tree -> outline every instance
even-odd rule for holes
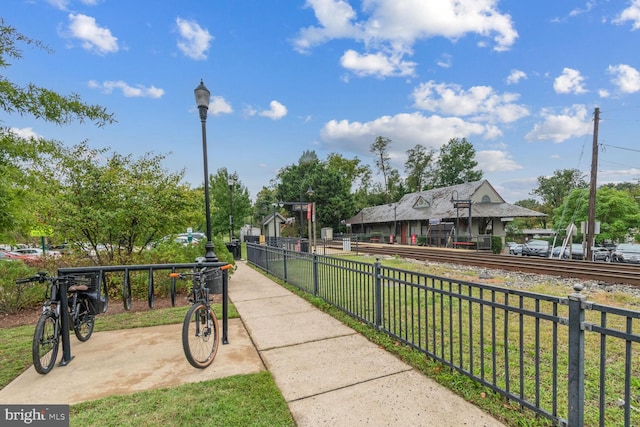
[[[98,263],[119,261],[125,263],[134,251],[140,252],[149,244],[168,234],[184,229],[186,225],[180,214],[190,206],[190,199],[182,196],[189,190],[181,181],[184,173],[169,173],[160,166],[164,156],[147,154],[137,159],[113,153],[106,161],[99,160],[106,154],[106,150],[91,149],[84,143],[63,151],[58,163],[51,166],[59,175],[49,174],[49,185],[58,190],[50,212],[46,212],[47,219],[59,238],[65,238],[72,242],[83,242],[87,249],[95,251]]]
[[[4,125],[0,130],[0,197],[1,201],[0,226],[0,234],[6,236],[9,231],[17,229],[23,230],[35,225],[23,207],[33,190],[27,185],[29,180],[29,171],[38,166],[42,167],[49,159],[49,155],[56,152],[61,147],[58,143],[40,138],[24,138],[17,135]],[[102,106],[85,104],[77,94],[63,96],[51,90],[33,84],[23,87],[13,83],[4,76],[0,76],[0,108],[8,114],[31,115],[35,118],[62,125],[77,121],[92,120],[98,127],[115,121],[114,116],[106,111]],[[22,55],[19,44],[34,46],[47,52],[52,52],[41,42],[30,38],[19,32],[0,18],[0,68],[10,67],[10,59],[20,60]]]
[[[251,202],[247,188],[239,180],[236,173],[230,174],[227,169],[224,167],[217,170],[216,175],[211,177],[210,186],[212,197],[212,216],[211,221],[212,233],[225,236],[230,232],[230,216],[233,214],[234,224],[234,234],[238,232],[245,219],[251,215]],[[229,178],[233,178],[234,182],[231,193],[229,189]],[[230,211],[231,207],[231,203],[233,203],[233,213]]]
[[[435,177],[436,187],[446,187],[480,180],[483,176],[483,172],[475,169],[478,164],[475,160],[475,150],[472,144],[465,139],[452,138],[445,144],[441,147],[439,157],[437,163]]]
[[[541,200],[541,211],[551,217],[553,216],[554,210],[562,206],[566,196],[574,189],[579,189],[588,188],[588,183],[584,180],[585,175],[577,169],[565,169],[563,170],[556,170],[551,177],[547,177],[541,176],[537,178],[538,183],[538,187],[531,191],[530,195],[538,196]],[[563,214],[570,215],[571,209]]]
[[[418,144],[414,148],[407,150],[407,159],[405,163],[405,171],[407,174],[406,183],[408,192],[416,192],[428,189],[432,186],[433,174],[433,160],[435,154],[433,150],[427,151],[425,147]]]
[[[615,242],[624,241],[629,234],[640,225],[640,209],[631,195],[627,192],[614,189],[610,187],[600,187],[596,193],[596,220],[600,222],[600,233],[595,236],[598,242]],[[554,210],[554,227],[559,230],[565,230],[571,221],[579,227],[581,221],[588,221],[588,208],[589,190],[585,188],[575,188],[568,195],[563,203]],[[566,211],[572,212],[570,216],[566,214]]]
[[[391,167],[390,160],[390,156],[388,152],[388,148],[391,142],[389,138],[378,136],[375,141],[370,147],[370,152],[374,154],[374,163],[379,172],[383,175],[384,189],[387,195],[387,201],[390,201],[391,195],[391,186],[394,181],[392,179],[394,169]]]
[[[337,229],[340,225],[340,221],[350,217],[355,211],[351,189],[353,182],[352,177],[366,174],[367,168],[359,167],[359,160],[350,161],[336,155],[330,155],[328,161],[321,161],[308,155],[302,157],[297,165],[290,165],[280,170],[278,174],[273,201],[277,202],[281,199],[288,203],[283,207],[292,217],[296,218],[304,217],[298,222],[298,234],[303,236],[308,233],[303,224],[306,216],[306,212],[301,212],[295,202],[316,203],[316,223],[319,227],[330,226]],[[313,195],[306,194],[310,187],[313,191]],[[312,159],[304,163],[303,159]]]

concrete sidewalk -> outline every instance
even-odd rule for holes
[[[299,426],[329,425],[334,426],[499,426],[503,425],[470,403],[415,370],[332,317],[317,309],[303,299],[295,295],[240,261],[230,283],[230,298],[237,309],[247,330],[267,368],[273,376]]]
[[[269,369],[285,399],[298,426],[482,426],[502,426],[497,421],[460,397],[426,377],[357,333],[242,262],[238,262],[238,268],[230,280],[230,298],[242,318],[229,321],[229,344],[220,346],[214,364],[203,370],[191,367],[184,357],[181,342],[181,324],[104,332],[96,331],[89,341],[82,343],[72,337],[72,361],[65,367],[56,366],[48,375],[38,375],[32,366],[0,391],[0,404],[71,404],[103,397],[224,377],[230,375],[254,373]]]

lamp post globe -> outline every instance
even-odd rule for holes
[[[196,88],[194,92],[201,122],[202,130],[202,143],[203,149],[204,171],[205,208],[206,222],[206,234],[207,242],[205,246],[205,258],[207,262],[217,262],[218,259],[214,251],[214,247],[211,238],[211,219],[210,208],[209,185],[208,160],[207,151],[206,128],[206,122],[210,98],[210,91],[204,86],[202,79],[200,83]]]

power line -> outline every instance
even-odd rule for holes
[[[621,147],[607,144],[599,144],[604,147],[609,147],[624,150],[636,152],[640,152],[640,150],[638,149],[634,149],[625,147]]]

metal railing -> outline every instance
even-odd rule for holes
[[[298,253],[281,248],[247,244],[247,257],[251,264],[329,303],[498,393],[520,406],[563,426],[601,425],[640,425],[640,342],[639,327],[640,312],[587,302],[578,284],[570,296],[559,297],[441,277],[383,266],[377,261],[373,264],[316,254]]]

